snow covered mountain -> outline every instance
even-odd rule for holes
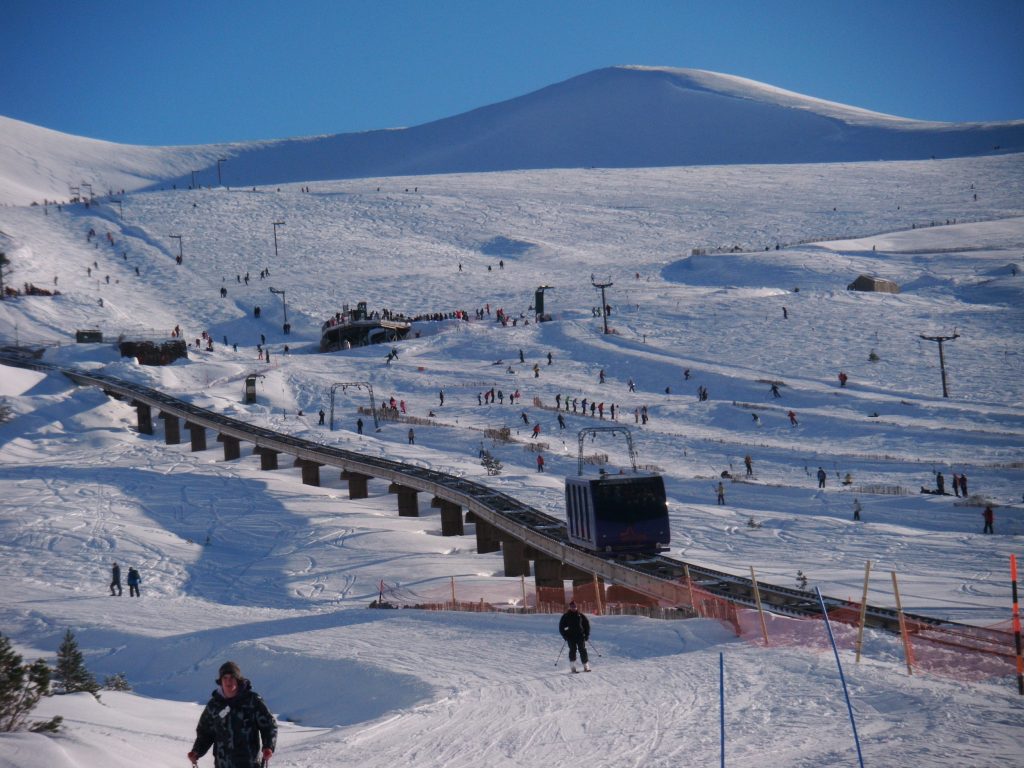
[[[186,147],[127,146],[66,135],[0,116],[0,202],[22,204],[41,199],[66,199],[69,185],[90,182],[95,191],[217,184],[220,158],[222,183],[233,187],[331,179],[528,169],[657,167],[716,164],[762,164],[922,159],[971,156],[1024,151],[1024,121],[955,124],[917,121],[876,113],[805,96],[746,79],[698,70],[622,65],[593,71],[529,94],[424,125],[407,128],[269,141]],[[77,178],[66,178],[67,167],[75,168]]]

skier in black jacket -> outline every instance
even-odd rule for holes
[[[196,739],[187,757],[194,765],[213,745],[215,768],[257,768],[269,761],[276,747],[277,727],[275,719],[260,696],[252,691],[250,681],[243,677],[236,662],[227,661],[219,668],[218,687],[214,691],[199,720]]]
[[[590,629],[589,621],[585,615],[578,611],[575,602],[570,602],[568,611],[563,614],[559,622],[559,632],[568,645],[569,649],[569,657],[572,672],[578,672],[575,663],[578,651],[585,672],[590,672],[591,668],[588,661],[588,654],[585,642],[589,639]]]

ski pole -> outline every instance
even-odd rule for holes
[[[588,639],[587,641],[590,645],[591,649],[595,652],[598,657],[603,658],[603,656],[596,647],[596,646],[593,642]]]
[[[558,656],[555,663],[554,664],[556,667],[564,650],[566,645],[566,641],[564,640],[563,639],[563,643],[560,648]]]

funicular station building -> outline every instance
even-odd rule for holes
[[[378,343],[388,343],[405,339],[411,328],[411,322],[382,317],[377,313],[368,313],[366,302],[359,302],[353,310],[344,304],[342,311],[337,313],[322,325],[320,345],[321,351],[326,352]]]

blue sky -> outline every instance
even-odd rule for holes
[[[74,134],[134,144],[187,144],[278,138],[416,125],[511,98],[601,67],[628,64],[698,68],[746,77],[805,94],[904,117],[950,121],[1024,119],[1024,0],[817,0],[647,1],[501,2],[453,0],[394,1],[136,0],[5,0],[0,38],[0,114]]]

